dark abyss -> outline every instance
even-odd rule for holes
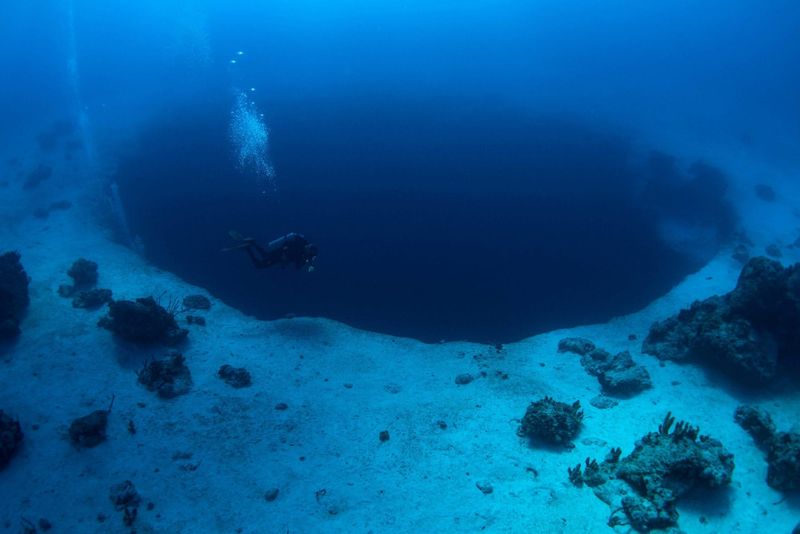
[[[556,328],[601,321],[639,309],[666,291],[700,264],[671,250],[658,237],[655,218],[669,211],[669,198],[655,207],[641,204],[643,196],[642,173],[633,167],[630,146],[623,138],[579,124],[543,117],[529,118],[520,110],[487,103],[357,100],[273,102],[267,117],[271,132],[271,157],[278,175],[279,192],[264,196],[255,178],[236,171],[228,137],[229,102],[184,110],[150,126],[119,167],[117,178],[133,231],[144,241],[147,258],[245,312],[261,318],[276,318],[291,314],[330,317],[357,327],[430,341],[464,339],[485,342],[507,342]],[[222,252],[230,228],[265,242],[293,230],[304,234],[320,247],[315,273],[285,269],[254,270],[242,251]],[[717,198],[698,198],[695,202],[722,202]],[[678,197],[676,208],[686,203]]]

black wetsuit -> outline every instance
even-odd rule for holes
[[[278,265],[285,266],[289,264],[294,264],[299,269],[304,267],[311,268],[317,252],[316,247],[309,242],[302,234],[291,233],[270,242],[265,248],[254,241],[250,242],[245,249],[255,267],[261,269]]]

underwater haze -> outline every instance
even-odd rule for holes
[[[0,2],[0,403],[0,532],[529,532],[800,533],[800,212],[800,0],[25,0]]]
[[[733,214],[727,205],[728,169],[716,169],[718,183],[705,186],[688,170],[695,161],[714,168],[718,148],[766,154],[780,162],[795,162],[800,108],[797,96],[800,45],[794,37],[799,8],[794,2],[652,2],[632,5],[622,2],[187,2],[91,3],[63,1],[7,7],[4,55],[17,75],[0,96],[7,124],[48,113],[83,117],[86,146],[99,147],[126,214],[122,241],[136,242],[146,257],[258,318],[277,318],[288,314],[331,317],[358,327],[428,340],[511,341],[554,328],[602,320],[639,309],[711,257],[732,231]],[[290,232],[302,233],[320,248],[316,273],[254,272],[242,254],[221,254],[231,229],[265,242]],[[653,152],[674,158],[674,195],[647,196],[654,182]]]

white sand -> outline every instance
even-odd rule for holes
[[[791,427],[800,411],[800,395],[747,396],[692,365],[681,366],[641,354],[640,347],[652,321],[669,316],[693,300],[732,289],[739,267],[725,253],[642,311],[604,323],[538,335],[497,352],[493,347],[467,343],[425,344],[412,340],[360,331],[330,320],[301,318],[271,322],[256,321],[214,299],[206,327],[193,326],[183,351],[195,381],[190,394],[164,401],[138,384],[135,373],[146,359],[166,354],[166,349],[138,349],[117,342],[95,323],[105,312],[75,309],[56,293],[70,264],[81,255],[100,263],[100,287],[112,288],[117,299],[164,294],[164,299],[205,292],[149,265],[129,250],[111,242],[87,216],[84,201],[43,221],[28,216],[32,198],[15,184],[0,190],[3,213],[0,251],[19,249],[31,282],[31,303],[20,340],[2,353],[0,408],[20,418],[25,434],[23,448],[0,475],[0,531],[18,532],[21,518],[51,520],[55,532],[128,532],[107,496],[111,485],[131,479],[144,500],[136,524],[137,532],[375,532],[606,532],[610,509],[587,488],[577,489],[567,481],[567,469],[589,456],[602,458],[613,445],[628,455],[637,439],[656,428],[667,411],[700,426],[702,432],[718,439],[736,456],[734,482],[728,491],[689,497],[679,504],[681,527],[687,532],[720,533],[789,532],[798,519],[800,500],[773,491],[765,483],[766,463],[749,436],[732,421],[739,402],[755,402],[769,409],[781,429]],[[655,387],[606,411],[588,404],[601,391],[598,382],[581,368],[578,356],[555,353],[559,338],[580,335],[611,351],[627,350],[650,371]],[[514,434],[528,404],[546,394],[567,402],[580,400],[587,415],[574,451],[537,450]],[[116,396],[105,444],[79,451],[64,436],[71,420],[107,406]],[[253,386],[235,391],[215,375],[223,363],[247,367],[253,375]],[[488,374],[463,387],[453,383],[457,374]],[[281,489],[274,503],[264,500],[265,490]],[[475,485],[490,482],[495,491],[484,495]],[[378,441],[381,430],[391,433],[389,442]],[[136,424],[134,436],[126,430],[130,419]],[[173,460],[175,453],[190,453],[190,458]],[[289,406],[284,412],[274,409],[282,401]]]

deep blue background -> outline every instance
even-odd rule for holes
[[[654,0],[644,3],[567,0],[455,0],[398,2],[294,0],[141,0],[135,3],[33,0],[0,6],[0,56],[6,75],[0,87],[0,138],[6,146],[24,145],[59,120],[84,116],[79,131],[91,165],[74,177],[89,183],[119,181],[133,232],[141,236],[148,257],[251,313],[272,318],[288,312],[325,315],[365,327],[426,338],[512,339],[557,326],[600,320],[643,306],[704,261],[731,232],[736,220],[727,202],[729,176],[705,165],[688,170],[693,159],[727,155],[733,161],[760,160],[787,171],[797,167],[800,142],[800,2]],[[264,196],[257,178],[237,171],[228,132],[234,93],[246,89],[271,130],[269,153],[277,173],[278,192]],[[252,270],[243,254],[220,254],[231,227],[265,241],[290,230],[304,232],[320,246],[319,269],[315,274]],[[53,162],[57,153],[24,154],[26,169]],[[744,170],[726,167],[735,180]],[[69,61],[77,65],[77,77],[70,76]]]
[[[206,106],[202,115],[193,107],[151,125],[119,171],[118,178],[134,231],[142,236],[148,257],[247,312],[267,319],[291,313],[332,317],[360,327],[430,340],[467,339],[488,342],[510,341],[552,328],[600,320],[641,307],[665,291],[697,264],[671,251],[657,236],[653,208],[641,205],[641,179],[628,142],[618,135],[550,117],[526,117],[522,111],[487,101],[359,100],[283,101],[270,115],[273,160],[281,179],[279,192],[266,196],[232,169],[231,152],[226,146],[228,100]],[[302,232],[320,246],[317,270],[313,274],[279,269],[256,272],[242,252],[221,253],[231,227],[265,241],[289,231]]]

